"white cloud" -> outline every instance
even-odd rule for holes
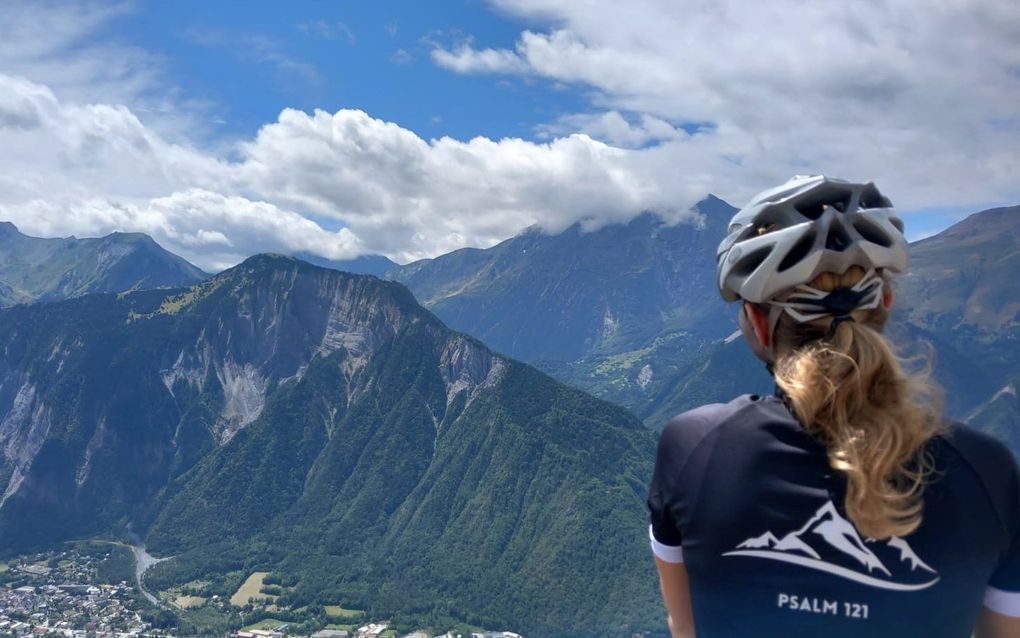
[[[338,259],[367,252],[382,253],[401,261],[440,254],[464,246],[490,246],[535,223],[555,232],[581,219],[587,227],[628,219],[641,210],[655,210],[667,217],[681,218],[709,186],[693,165],[688,181],[665,177],[654,154],[613,147],[579,133],[540,144],[518,139],[426,140],[406,129],[355,110],[307,113],[289,109],[232,152],[229,161],[188,146],[170,143],[143,125],[126,106],[64,104],[49,89],[23,79],[0,76],[0,145],[11,151],[0,158],[0,218],[9,218],[27,232],[44,235],[75,233],[87,235],[117,230],[146,232],[203,267],[216,268],[262,250],[307,251]],[[338,234],[325,231],[301,212],[334,220],[344,228]]]
[[[489,246],[534,223],[555,231],[585,217],[590,225],[629,218],[641,210],[654,209],[668,216],[681,216],[704,192],[704,184],[661,186],[645,175],[647,161],[633,151],[608,146],[583,135],[573,135],[542,144],[516,139],[492,140],[480,137],[466,142],[446,137],[429,142],[395,124],[375,119],[360,111],[343,110],[334,114],[318,111],[311,115],[286,109],[277,122],[266,126],[243,149],[244,160],[237,166],[239,179],[270,199],[292,207],[343,220],[370,248],[403,260],[434,255],[467,245]]]
[[[438,47],[432,50],[432,58],[440,65],[460,73],[518,73],[527,71],[529,67],[528,63],[518,55],[507,50],[485,49],[477,50],[464,43],[452,52]]]
[[[575,131],[579,131],[616,146],[628,148],[639,148],[643,146],[668,140],[682,140],[689,137],[688,133],[664,120],[647,114],[642,114],[636,118],[629,119],[615,109],[600,113],[573,114],[561,117],[555,122],[539,126],[539,134],[546,139],[569,134]]]
[[[0,157],[0,219],[13,221],[24,232],[40,236],[91,236],[116,230],[147,232],[168,248],[210,270],[234,264],[255,252],[308,250],[334,259],[352,257],[363,251],[350,229],[331,234],[298,213],[243,196],[249,190],[237,178],[238,167],[190,147],[170,143],[144,125],[126,106],[62,103],[49,89],[21,78],[0,75],[0,147],[6,150]]]
[[[614,120],[613,112],[637,113],[671,122],[713,122],[719,127],[703,134],[717,145],[669,142],[663,157],[678,158],[696,150],[708,153],[707,159],[726,157],[741,166],[736,183],[719,182],[713,190],[740,202],[758,188],[807,170],[877,180],[906,208],[957,205],[1017,197],[1020,161],[1020,5],[993,0],[910,3],[889,0],[833,5],[789,0],[752,4],[735,0],[704,3],[645,0],[621,3],[604,0],[495,0],[502,11],[556,26],[548,32],[523,31],[514,49],[460,47],[432,49],[435,62],[459,73],[517,74],[580,86],[594,92],[593,104],[608,111],[601,120],[589,114],[562,118],[552,125],[560,133],[566,124],[618,143],[636,145],[647,136]]]
[[[60,207],[46,201],[35,200],[4,208],[5,218],[14,222],[22,232],[43,236],[74,234],[88,236],[121,230],[147,233],[166,248],[208,270],[215,271],[231,266],[258,252],[291,252],[308,251],[333,259],[348,259],[364,252],[356,236],[346,228],[332,234],[306,218],[268,203],[196,189],[191,189],[144,202],[112,201],[105,199],[85,199]]]
[[[218,161],[196,150],[168,142],[141,122],[128,107],[118,105],[61,103],[49,88],[23,79],[0,74],[0,147],[5,150],[0,156],[0,204],[18,202],[43,196],[60,202],[100,194],[116,197],[139,197],[162,194],[174,189],[190,186],[212,186],[223,177]]]

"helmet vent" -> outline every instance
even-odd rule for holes
[[[830,226],[826,239],[825,248],[837,252],[841,252],[847,249],[852,242],[851,238],[845,229],[840,224],[836,223]]]
[[[757,234],[764,234],[784,225],[783,222],[786,216],[782,207],[770,206],[763,209],[756,217],[754,221],[754,226],[758,229]]]
[[[809,219],[816,220],[821,216],[824,211],[825,206],[830,206],[841,212],[847,211],[849,206],[852,194],[850,190],[834,185],[828,185],[819,188],[795,201],[794,206],[800,213]]]
[[[731,272],[740,277],[746,277],[756,270],[772,252],[773,246],[766,246],[757,249],[743,257],[733,268]]]
[[[812,231],[807,233],[798,240],[786,255],[778,267],[778,272],[783,272],[794,266],[808,255],[815,243],[816,239],[816,233]]]
[[[870,242],[886,247],[890,247],[893,243],[885,233],[871,221],[863,217],[857,216],[852,225],[864,239]]]
[[[859,209],[890,208],[892,207],[891,201],[880,193],[877,188],[872,184],[867,184],[860,194],[858,206]]]

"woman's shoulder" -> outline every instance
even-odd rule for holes
[[[956,459],[976,478],[977,482],[992,502],[999,517],[1007,527],[1014,528],[1020,524],[1020,469],[1013,453],[1003,442],[987,433],[954,421],[946,427],[943,432],[932,440],[933,450],[937,465]]]
[[[1017,464],[1013,453],[1003,442],[991,435],[975,428],[958,422],[950,422],[939,435],[934,438],[932,442],[937,448],[941,448],[952,454],[958,455],[963,460],[983,472],[988,471],[1003,473],[1007,476],[1016,472]]]
[[[666,444],[678,448],[690,450],[709,438],[736,431],[745,431],[778,420],[792,420],[781,401],[773,396],[744,394],[728,402],[707,404],[679,414],[671,418],[664,427],[660,436],[660,444]]]

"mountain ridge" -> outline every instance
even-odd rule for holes
[[[12,222],[0,222],[0,307],[39,301],[51,301],[98,292],[117,292],[149,288],[173,288],[198,282],[208,275],[182,258],[164,249],[146,234],[115,232],[96,238],[79,239],[73,236],[62,238],[38,238],[22,234]]]

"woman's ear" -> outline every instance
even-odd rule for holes
[[[883,289],[883,305],[887,311],[891,306],[895,297],[894,291],[890,286],[886,285]]]
[[[759,342],[765,348],[770,348],[770,339],[768,323],[768,314],[757,306],[753,304],[745,302],[743,308]]]

